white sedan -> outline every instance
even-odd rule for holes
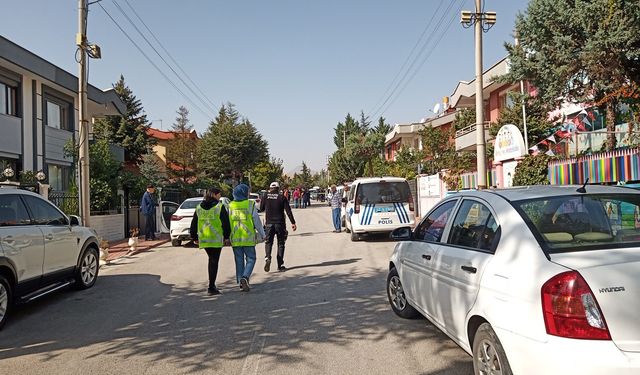
[[[388,298],[394,312],[405,319],[423,314],[473,357],[474,374],[640,374],[640,192],[625,188],[600,186],[538,186],[533,187],[465,192],[442,200],[413,231],[408,227],[396,229],[391,236],[399,241],[391,257],[387,285]]]

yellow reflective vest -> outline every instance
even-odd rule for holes
[[[232,246],[256,246],[256,237],[253,219],[254,202],[247,199],[242,201],[232,201],[229,205],[229,218],[231,226],[231,232],[230,239]]]
[[[202,208],[200,204],[196,207],[196,213],[198,217],[198,236],[199,248],[222,248],[224,244],[223,230],[220,215],[223,204],[220,201],[217,205],[207,210]]]

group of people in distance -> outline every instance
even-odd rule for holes
[[[250,278],[256,263],[256,244],[265,241],[265,273],[270,271],[272,248],[275,237],[278,242],[277,263],[278,271],[282,272],[286,270],[284,263],[285,244],[288,233],[286,227],[285,212],[291,222],[292,228],[295,232],[297,228],[288,200],[279,190],[278,182],[273,182],[261,201],[261,208],[256,207],[255,201],[249,199],[249,187],[244,184],[237,185],[233,190],[233,201],[229,202],[228,209],[221,201],[221,191],[216,188],[210,188],[205,192],[203,202],[197,206],[191,223],[190,234],[193,240],[198,243],[198,247],[205,250],[208,256],[208,267],[209,283],[207,291],[211,295],[217,295],[221,293],[216,284],[220,256],[223,246],[231,246],[234,252],[236,273],[236,281],[242,291],[249,292],[251,288],[250,283]],[[263,227],[258,211],[265,211],[265,223]]]

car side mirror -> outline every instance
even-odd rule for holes
[[[70,221],[70,225],[73,226],[80,226],[81,224],[81,220],[78,216],[74,215],[72,215],[69,217]]]
[[[413,232],[411,228],[412,227],[401,227],[392,231],[390,236],[392,240],[401,241],[405,241],[412,240],[413,238]]]

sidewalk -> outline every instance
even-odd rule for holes
[[[118,241],[110,241],[109,246],[109,256],[107,257],[107,261],[112,261],[116,259],[120,258],[126,255],[134,255],[151,249],[170,241],[170,237],[169,234],[160,234],[156,241],[145,241],[141,236],[139,240],[137,249],[135,253],[128,254],[129,250],[128,239],[129,238]]]

